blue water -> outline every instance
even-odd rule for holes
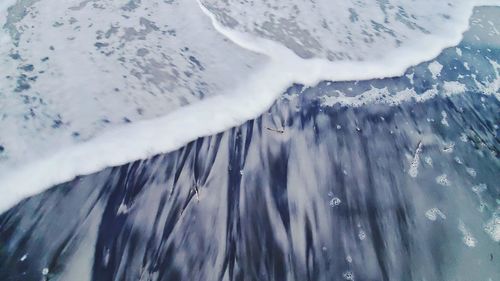
[[[0,216],[0,280],[357,280],[500,280],[500,247],[498,235],[500,221],[499,148],[500,103],[495,63],[500,64],[500,50],[496,44],[478,43],[468,36],[457,48],[448,48],[436,59],[443,67],[439,75],[433,78],[428,61],[412,68],[402,77],[367,81],[329,83],[325,81],[312,88],[294,85],[261,117],[220,134],[196,140],[177,151],[79,178],[27,199]],[[433,89],[438,95],[420,103],[411,98],[395,106],[382,101],[359,106],[325,105],[325,97],[345,96],[356,97],[373,88],[386,89],[391,97],[405,89],[413,89],[418,97]],[[450,95],[445,86],[450,81],[465,85],[466,92]],[[485,95],[485,85],[492,92]]]

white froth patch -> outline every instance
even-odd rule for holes
[[[420,164],[420,155],[422,151],[422,142],[419,142],[419,143],[416,150],[415,151],[414,156],[410,164],[410,167],[408,172],[410,176],[414,178],[417,177],[418,173],[418,167]]]
[[[458,94],[466,92],[467,89],[465,85],[459,82],[455,81],[445,81],[443,84],[443,88],[446,94]]]
[[[426,164],[432,167],[433,165],[433,161],[431,157],[430,156],[426,156],[424,160]]]
[[[463,241],[465,245],[472,248],[476,246],[477,242],[477,238],[476,240],[472,235],[468,234],[464,234]]]
[[[366,239],[366,233],[362,230],[361,229],[358,233],[358,238],[363,241],[364,240]]]
[[[488,189],[487,188],[486,184],[480,183],[482,184],[477,185],[472,187],[472,191],[476,193],[477,194],[484,192],[484,191]]]
[[[475,247],[478,241],[466,227],[464,223],[461,221],[460,220],[458,228],[462,234],[463,236],[462,240],[465,245],[472,248]]]
[[[443,65],[436,61],[432,61],[428,66],[428,68],[431,73],[433,78],[436,79],[440,74],[443,67]]]
[[[436,181],[439,185],[446,186],[450,186],[450,181],[448,180],[448,176],[445,174],[441,174],[443,175],[440,175],[436,177]]]
[[[49,269],[47,268],[43,268],[42,271],[42,275],[46,276],[47,275],[49,274]]]
[[[128,213],[129,211],[129,207],[123,202],[122,202],[119,207],[117,211],[117,215],[123,215]]]
[[[460,136],[460,140],[465,143],[468,141],[468,138],[466,134],[464,133],[463,132]]]
[[[438,218],[438,217],[444,220],[446,217],[445,215],[440,209],[436,208],[432,208],[428,210],[427,210],[425,214],[426,218],[432,221],[436,221]]]
[[[454,151],[455,143],[453,142],[448,143],[444,144],[444,145],[443,149],[442,149],[444,153],[448,153],[449,154],[453,152]],[[442,121],[442,123],[447,124],[447,123],[446,119],[445,121]]]
[[[500,64],[496,62],[489,59],[488,60],[495,72],[495,79],[492,81],[488,83],[481,83],[476,80],[474,80],[476,86],[483,94],[487,95],[491,95],[495,96],[497,100],[500,100]]]
[[[495,213],[494,213],[492,218],[486,223],[484,227],[484,231],[490,236],[492,240],[496,242],[500,242],[500,216],[499,216]]]
[[[444,111],[442,111],[441,114],[442,117],[441,122],[442,125],[449,127],[449,124],[447,118],[448,117],[446,112]]]
[[[321,105],[330,107],[337,105],[353,107],[359,107],[372,104],[384,104],[392,106],[398,105],[404,102],[414,101],[421,102],[428,100],[437,96],[439,91],[435,87],[426,91],[420,95],[413,89],[406,89],[392,93],[385,87],[381,89],[373,87],[371,89],[355,96],[346,96],[342,91],[336,91],[336,96],[328,95],[323,95]]]
[[[475,169],[468,167],[467,166],[466,171],[470,176],[475,177],[476,177],[477,173],[475,170]]]

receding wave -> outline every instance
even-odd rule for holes
[[[196,138],[216,133],[256,117],[272,105],[274,101],[294,83],[312,86],[322,81],[355,81],[404,75],[408,67],[434,58],[445,48],[459,44],[475,5],[498,4],[498,1],[424,1],[408,4],[397,1],[340,1],[335,6],[326,1],[298,1],[296,5],[274,1],[104,1],[18,0],[3,3],[0,15],[5,33],[1,38],[0,55],[2,75],[0,79],[0,186],[2,193],[0,208],[5,209],[24,197],[75,177],[176,149]],[[388,89],[368,89],[359,97],[350,97],[348,91],[325,96],[324,105],[357,105],[379,101],[393,103],[411,99],[423,100],[440,92],[463,93],[467,90],[463,83],[452,81],[438,89],[427,89],[424,95],[409,89],[399,89],[396,96]],[[498,62],[490,59],[492,78],[482,83],[481,77],[475,77],[476,85],[493,94],[498,93]],[[486,31],[474,35],[491,41],[499,35],[489,18],[482,23]],[[428,66],[433,75],[439,75],[443,65],[438,62]]]

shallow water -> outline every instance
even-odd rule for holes
[[[4,211],[22,199],[80,175],[95,173],[106,167],[121,165],[177,149],[198,137],[213,135],[258,117],[294,82],[312,87],[321,81],[355,81],[404,75],[406,68],[435,58],[444,48],[457,45],[469,26],[476,27],[473,39],[480,43],[499,44],[498,9],[490,7],[473,16],[474,7],[480,5],[500,5],[499,0],[457,0],[452,3],[431,0],[411,1],[388,0],[380,1],[337,0],[334,6],[328,1],[280,1],[138,0],[4,0],[0,6],[0,99],[0,187],[4,195],[0,203],[0,210]],[[370,99],[384,99],[385,91],[369,92]],[[453,83],[445,87],[452,92],[463,91],[459,85]],[[432,70],[437,76],[441,65],[433,64]],[[488,50],[474,57],[485,57]],[[402,94],[412,97],[412,90]]]
[[[498,242],[500,191],[498,183],[499,160],[498,117],[500,103],[495,97],[472,93],[448,97],[438,97],[422,103],[407,102],[399,106],[375,105],[357,107],[326,107],[320,105],[313,90],[304,91],[297,85],[289,90],[291,97],[281,99],[263,116],[224,133],[198,140],[175,152],[85,176],[24,201],[0,217],[0,275],[2,280],[39,280],[45,267],[48,280],[374,280],[497,280],[500,276],[498,265],[500,250]]]
[[[500,91],[500,42],[491,35],[497,25],[499,8],[477,8],[469,30],[457,47],[445,49],[436,59],[410,68],[401,77],[351,82],[322,82],[313,87],[293,85],[261,116],[222,133],[198,139],[175,151],[80,177],[24,200],[0,216],[0,280],[341,280],[500,280],[500,187],[498,180],[500,173]]]

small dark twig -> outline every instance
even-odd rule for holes
[[[282,134],[284,133],[284,130],[273,129],[268,127],[266,129],[270,131]]]

